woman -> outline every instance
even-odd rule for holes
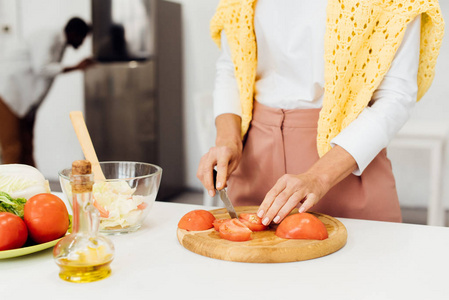
[[[217,76],[214,96],[217,133],[216,145],[201,158],[197,176],[213,196],[212,168],[217,167],[217,189],[228,186],[228,192],[235,205],[259,205],[258,215],[266,226],[272,221],[278,223],[296,206],[302,213],[310,209],[335,216],[401,222],[401,214],[390,162],[386,156],[385,147],[406,121],[414,103],[422,97],[433,79],[435,63],[441,43],[444,24],[436,0],[420,1],[370,1],[340,0],[296,1],[243,0],[239,1],[221,1],[211,24],[213,38],[222,45],[222,53],[217,64]]]

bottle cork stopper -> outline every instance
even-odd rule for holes
[[[83,175],[90,174],[92,173],[91,168],[91,163],[87,160],[77,160],[72,163],[72,174],[75,175]]]
[[[91,169],[91,163],[86,160],[77,160],[72,163],[72,174],[71,179],[72,193],[80,193],[91,192],[93,184],[92,180],[93,176],[86,176],[92,174]]]

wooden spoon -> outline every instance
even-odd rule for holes
[[[70,118],[83,152],[86,159],[91,163],[95,181],[102,181],[106,179],[101,168],[91,139],[86,125],[81,111],[71,111],[70,114]]]

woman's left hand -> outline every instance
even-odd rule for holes
[[[297,175],[286,174],[281,177],[266,195],[257,213],[258,217],[262,218],[262,224],[267,225],[272,221],[279,223],[297,206],[301,203],[303,204],[299,207],[299,212],[305,212],[315,205],[332,187],[354,171],[357,167],[356,161],[349,153],[340,146],[336,145],[315,163],[307,172]]]
[[[297,175],[287,174],[282,176],[273,187],[266,195],[258,211],[257,215],[261,218],[264,225],[268,225],[273,220],[274,223],[278,223],[282,220],[296,207],[301,203],[303,204],[299,207],[299,212],[305,212],[315,205],[327,192],[329,188],[319,176],[309,173],[304,173]]]

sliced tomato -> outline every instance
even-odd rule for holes
[[[232,219],[215,219],[213,223],[214,228],[216,231],[220,231],[219,230],[220,225],[231,220]]]
[[[97,208],[100,214],[100,217],[104,218],[108,218],[109,216],[109,212],[100,204],[96,201],[93,201],[93,205]]]
[[[204,210],[193,210],[184,215],[180,220],[178,224],[178,228],[190,231],[197,231],[206,230],[212,228],[214,220],[216,219],[214,215],[208,211]]]
[[[252,231],[250,229],[237,219],[231,219],[230,221],[222,223],[219,228],[219,234],[222,239],[224,239],[232,241],[247,241],[251,239],[251,235]]]
[[[276,230],[275,234],[279,237],[287,239],[306,239],[323,240],[328,238],[328,234],[327,230],[325,226],[318,218],[313,215],[309,213],[299,213],[288,216],[284,219],[279,225]]]
[[[262,222],[261,218],[259,218],[255,213],[243,213],[239,215],[239,220],[251,230],[254,231],[262,231],[264,230],[268,227],[262,224]]]

